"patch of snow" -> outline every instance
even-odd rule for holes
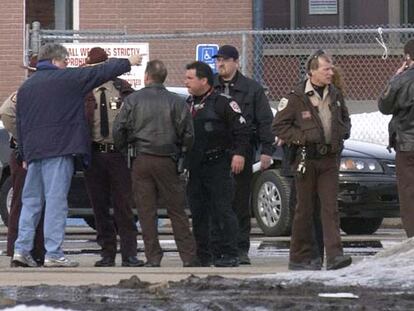
[[[343,269],[330,271],[299,271],[266,275],[262,277],[270,278],[292,285],[300,284],[304,282],[313,282],[322,283],[328,286],[359,286],[375,288],[399,288],[402,290],[412,290],[414,286],[414,238],[410,238],[398,244],[388,248],[376,254],[375,256],[367,258],[357,263]]]
[[[18,305],[16,306],[11,308],[1,309],[4,311],[75,311],[77,310],[70,309],[54,308],[43,305],[35,306]]]

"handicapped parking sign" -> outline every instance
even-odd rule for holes
[[[208,64],[212,69],[215,74],[217,71],[215,59],[212,57],[217,54],[219,47],[217,44],[198,44],[196,48],[196,59],[197,61],[201,61]]]

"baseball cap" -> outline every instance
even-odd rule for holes
[[[224,45],[220,47],[216,55],[213,56],[213,58],[222,57],[226,59],[229,58],[237,59],[239,58],[239,54],[237,50],[234,46],[230,45]]]

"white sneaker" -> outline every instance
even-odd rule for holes
[[[44,267],[75,267],[79,266],[79,263],[74,261],[72,261],[67,258],[63,256],[64,257],[58,258],[45,258],[44,263]]]
[[[30,254],[24,255],[20,253],[16,252],[15,252],[12,259],[11,266],[14,267],[38,267],[38,265],[31,255]]]

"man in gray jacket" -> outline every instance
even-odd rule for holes
[[[163,84],[167,76],[166,66],[159,59],[148,62],[144,78],[145,88],[135,92],[127,97],[122,108],[113,125],[113,134],[115,145],[118,150],[126,149],[128,144],[132,145],[136,156],[132,165],[132,186],[140,223],[141,224],[147,262],[144,266],[151,267],[159,267],[162,259],[163,253],[159,243],[157,227],[157,196],[166,204],[168,215],[171,220],[175,241],[184,267],[197,265],[195,258],[195,242],[189,226],[189,221],[184,209],[185,205],[185,197],[184,186],[179,178],[175,161],[180,153],[191,148],[194,137],[194,132],[191,115],[184,99],[177,94],[169,92]]]
[[[408,237],[414,236],[414,207],[412,202],[414,202],[414,193],[413,189],[414,183],[414,85],[414,39],[412,39],[404,45],[404,56],[405,60],[403,64],[389,82],[378,103],[379,110],[384,114],[393,116],[389,125],[389,144],[388,148],[394,148],[396,151],[396,164],[397,182],[399,195],[400,209],[403,226]]]

